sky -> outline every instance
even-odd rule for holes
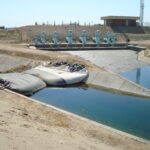
[[[0,7],[1,5],[0,14],[0,26],[13,27],[17,27],[21,26],[32,25],[36,22],[39,24],[45,23],[54,24],[54,20],[56,24],[67,23],[74,22],[78,22],[83,25],[86,21],[86,24],[97,24],[102,23],[104,22],[100,20],[100,17],[105,16],[111,15],[118,16],[139,16],[140,12],[140,0],[0,0]],[[150,22],[150,0],[145,0],[144,22]]]

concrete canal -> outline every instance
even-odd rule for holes
[[[98,90],[91,88],[79,87],[75,87],[77,88],[68,88],[52,89],[48,88],[41,91],[33,95],[32,98],[36,99],[43,102],[54,106],[71,112],[98,122],[112,127],[129,133],[150,140],[150,99],[121,95],[105,92],[107,91]]]
[[[69,111],[76,114],[106,125],[140,137],[150,140],[150,99],[143,98],[118,94],[110,92],[105,91],[102,89],[98,90],[90,87],[80,86],[82,87],[76,87],[56,88],[58,89],[52,88],[47,88],[33,95],[32,98],[36,99],[59,108]],[[136,52],[128,50],[116,51],[113,50],[109,51],[70,51],[69,53],[82,57],[101,67],[102,68],[107,69],[120,75],[121,76],[126,78],[145,87],[150,89],[150,84],[149,80],[150,72],[150,67],[148,64],[138,60],[138,56]]]

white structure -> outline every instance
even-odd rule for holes
[[[143,26],[143,22],[144,14],[144,0],[140,0],[140,25]]]

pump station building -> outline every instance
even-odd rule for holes
[[[104,25],[109,26],[137,26],[138,24],[138,22],[136,21],[140,20],[140,17],[136,17],[126,16],[104,16],[106,17],[101,17],[101,20],[104,20]]]

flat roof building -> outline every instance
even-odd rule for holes
[[[137,26],[137,20],[140,20],[140,17],[126,16],[104,16],[106,17],[101,17],[101,20],[104,20],[104,25],[109,26]]]

